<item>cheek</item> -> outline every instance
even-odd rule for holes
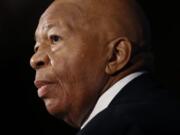
[[[70,102],[73,97],[73,95],[76,96],[74,95],[78,92],[80,85],[78,84],[80,81],[80,79],[79,78],[81,73],[79,73],[79,71],[75,70],[78,68],[77,64],[78,62],[72,58],[68,58],[70,57],[68,55],[64,55],[58,56],[56,54],[55,59],[52,59],[52,69],[57,81],[58,81],[58,86],[56,87],[56,91],[54,96],[61,97],[61,102],[66,103]]]
[[[80,64],[82,63],[86,63],[82,61],[83,58],[83,54],[82,57],[81,55],[82,59],[78,59],[80,58],[76,56],[74,56],[71,54],[67,55],[56,56],[52,61],[52,69],[54,73],[59,86],[56,89],[55,95],[56,93],[59,97],[59,95],[64,99],[60,99],[64,102],[69,102],[72,100],[77,100],[73,98],[82,98],[78,95],[81,95],[89,86],[89,79],[91,78],[90,76],[91,74],[89,68],[88,68],[84,66]],[[90,85],[92,85],[91,83]]]
[[[47,98],[46,102],[45,100],[46,107],[51,114],[57,117],[63,117],[69,119],[76,119],[78,118],[80,114],[85,114],[89,109],[95,103],[97,98],[98,98],[100,91],[104,85],[104,74],[102,66],[98,61],[91,57],[87,57],[87,56],[80,53],[80,55],[71,54],[67,55],[63,55],[61,52],[61,55],[58,55],[51,57],[51,63],[53,73],[58,81],[58,83],[54,90],[51,94],[51,98]]]
[[[59,80],[74,81],[76,80],[74,80],[79,73],[80,70],[81,72],[81,66],[82,60],[84,56],[85,55],[78,53],[80,54],[74,53],[77,51],[68,51],[68,49],[66,48],[62,50],[56,53],[54,53],[53,57],[52,55],[51,63],[52,67],[54,71],[54,72]],[[68,52],[73,52],[71,53]]]

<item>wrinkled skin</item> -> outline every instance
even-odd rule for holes
[[[88,7],[87,3],[79,4],[83,2],[74,3],[70,0],[65,1],[61,0],[55,2],[45,11],[40,20],[35,35],[36,39],[35,52],[31,59],[31,65],[36,71],[35,84],[38,88],[38,96],[42,98],[49,113],[57,117],[62,119],[74,127],[80,127],[84,121],[89,115],[99,96],[117,81],[137,68],[136,64],[128,69],[115,75],[114,74],[122,69],[130,61],[132,46],[131,41],[136,42],[142,41],[142,33],[139,32],[139,23],[135,22],[138,20],[130,20],[129,25],[133,21],[138,26],[130,27],[136,32],[128,34],[131,29],[123,29],[126,27],[118,26],[117,24],[113,25],[111,19],[105,23],[105,17],[99,17],[98,14],[99,10],[95,10],[97,6]],[[99,4],[97,4],[98,8],[104,7]],[[120,15],[121,19],[116,20],[122,20],[123,15]],[[114,13],[109,11],[109,15]],[[97,16],[93,13],[97,13]],[[111,8],[112,12],[113,8]]]

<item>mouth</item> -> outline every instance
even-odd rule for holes
[[[35,82],[34,80],[34,83],[38,90],[37,89],[38,97],[42,98],[46,96],[50,88],[48,87],[54,83],[47,81],[36,80]]]

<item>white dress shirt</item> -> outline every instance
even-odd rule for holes
[[[101,95],[96,104],[93,110],[87,119],[83,124],[81,127],[81,129],[85,127],[89,121],[93,119],[96,115],[108,107],[108,106],[115,97],[122,89],[124,86],[137,77],[143,74],[145,72],[137,72],[133,73],[125,77],[117,82],[104,93]]]

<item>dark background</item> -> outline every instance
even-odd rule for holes
[[[1,115],[0,114],[2,126],[0,127],[7,133],[12,131],[14,132],[26,134],[31,133],[47,133],[63,135],[69,135],[77,132],[62,121],[54,118],[47,113],[41,100],[37,97],[36,90],[33,84],[34,76],[34,72],[29,65],[29,59],[33,53],[34,39],[34,32],[37,25],[39,17],[51,2],[53,0],[1,0],[0,5],[0,58],[1,86],[0,90],[1,108],[0,107]],[[170,1],[151,1],[141,0],[140,2],[149,18],[152,29],[152,39],[153,51],[155,55],[155,60],[154,73],[159,81],[166,87],[175,90],[180,91],[179,81],[180,77],[180,64],[179,57],[180,59],[179,44],[179,32],[180,30],[178,2]]]

